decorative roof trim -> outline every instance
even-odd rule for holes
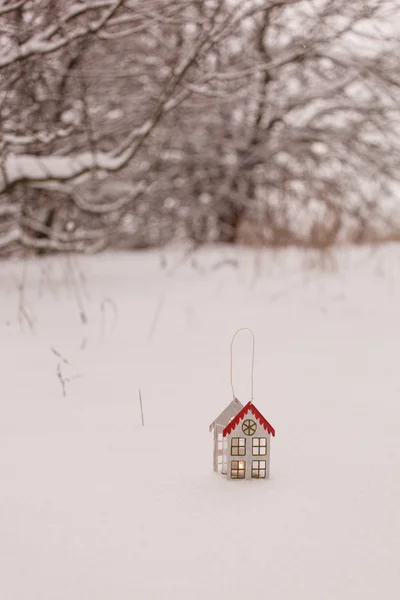
[[[223,431],[223,437],[231,433],[237,426],[246,414],[250,412],[264,429],[270,434],[274,437],[275,435],[275,430],[270,424],[263,416],[254,405],[251,401],[246,404],[228,424]]]

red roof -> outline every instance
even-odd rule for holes
[[[255,418],[260,424],[270,434],[275,437],[275,431],[274,429],[258,410],[251,401],[245,405],[229,423],[223,430],[223,437],[231,433],[237,426],[246,414],[247,415],[250,411]]]

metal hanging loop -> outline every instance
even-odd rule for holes
[[[243,331],[247,331],[251,334],[253,341],[252,350],[251,373],[251,403],[254,398],[254,370],[255,348],[255,338],[254,334],[251,329],[247,328],[241,328],[237,330],[232,339],[230,349],[230,378],[233,397],[234,399],[236,398],[234,390],[233,377],[233,345],[236,337],[239,332]]]

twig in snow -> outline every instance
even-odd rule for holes
[[[25,304],[25,295],[26,273],[26,259],[24,259],[23,266],[22,276],[21,281],[18,285],[19,294],[18,311],[18,320],[20,327],[21,333],[24,328],[24,321],[27,323],[32,333],[34,333],[34,325],[33,321]]]
[[[67,396],[67,390],[66,388],[68,383],[75,379],[82,377],[82,374],[76,374],[69,377],[65,376],[62,370],[62,363],[66,364],[66,365],[70,366],[70,363],[60,354],[55,350],[51,348],[54,354],[60,358],[62,362],[57,363],[56,373],[61,385],[63,398]]]
[[[60,380],[63,397],[65,398],[67,394],[67,383],[74,380],[74,379],[78,379],[83,376],[79,374],[73,375],[70,377],[65,377],[65,376],[61,369],[61,363],[58,363],[56,372],[57,374],[58,379]]]
[[[100,308],[101,308],[101,338],[104,339],[106,331],[106,309],[107,305],[111,307],[113,312],[113,319],[111,325],[110,332],[114,330],[118,320],[118,309],[116,303],[112,299],[107,297],[102,300]]]
[[[173,276],[180,266],[184,265],[196,252],[199,249],[200,245],[198,242],[194,242],[190,244],[190,245],[183,253],[182,257],[169,269],[168,276]],[[193,263],[192,266],[194,266]]]
[[[66,260],[67,262],[67,268],[72,286],[74,291],[77,304],[79,309],[81,323],[85,325],[88,321],[87,315],[84,307],[81,290],[80,288],[79,281],[75,276],[74,267],[70,255],[67,254]]]
[[[64,364],[69,365],[70,365],[69,361],[60,353],[53,347],[50,347],[50,348],[54,355],[58,357]]]
[[[23,303],[19,307],[19,317],[20,327],[22,331],[23,329],[23,320],[25,320],[29,327],[32,333],[34,333],[34,326],[32,318],[31,318],[27,309]]]
[[[164,304],[166,299],[166,295],[164,294],[159,300],[153,319],[149,332],[148,336],[147,341],[151,340],[156,329],[159,318],[160,315]]]
[[[44,294],[45,290],[48,289],[56,298],[58,295],[57,288],[53,281],[51,276],[52,272],[51,268],[51,262],[44,262],[41,267],[40,272],[40,277],[38,287],[38,292],[40,299]]]
[[[141,391],[139,388],[139,399],[141,411],[141,415],[142,425],[144,428],[144,420],[143,405],[142,400]]]
[[[63,376],[61,369],[61,363],[58,363],[56,373],[57,371],[57,376],[61,384],[62,389],[62,393],[63,397],[66,397],[66,384],[69,380]]]

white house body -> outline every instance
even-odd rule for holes
[[[224,427],[218,422],[221,418],[217,418],[210,428],[214,426],[214,470],[225,475],[230,479],[268,479],[270,472],[271,437],[275,436],[275,430],[261,414],[251,401],[245,406],[240,408]],[[221,415],[226,416],[225,412],[232,413],[232,402]]]

